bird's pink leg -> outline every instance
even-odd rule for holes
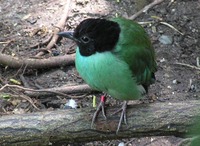
[[[101,96],[101,99],[99,104],[93,116],[91,126],[92,128],[94,123],[95,122],[98,115],[101,109],[102,113],[102,114],[106,121],[107,118],[105,114],[105,108],[106,94],[105,94]]]

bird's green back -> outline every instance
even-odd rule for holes
[[[126,19],[122,18],[115,18],[111,20],[117,22],[120,26],[121,31],[120,34],[118,42],[114,51],[112,52],[114,53],[127,62],[133,74],[133,77],[137,79],[136,80],[138,84],[142,84],[148,86],[153,82],[152,77],[154,73],[156,70],[155,53],[150,40],[148,36],[143,27],[142,27],[137,23],[131,20]]]

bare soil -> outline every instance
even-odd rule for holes
[[[177,0],[173,2],[166,1],[154,7],[147,12],[139,16],[136,21],[141,23],[148,33],[151,39],[156,52],[158,67],[156,74],[156,83],[150,87],[149,95],[154,95],[154,99],[160,99],[153,102],[161,102],[160,100],[167,100],[171,102],[176,102],[182,100],[200,99],[200,70],[196,69],[191,66],[198,66],[197,59],[200,55],[200,0]],[[32,58],[42,49],[44,49],[46,44],[41,46],[31,47],[49,38],[55,29],[59,21],[63,14],[63,10],[66,3],[66,0],[0,0],[0,49],[1,53],[19,57],[20,58],[28,57]],[[23,75],[30,88],[36,89],[43,88],[58,87],[64,85],[72,85],[85,83],[79,76],[74,66],[66,66],[54,68],[42,69],[27,69],[23,67],[19,69],[14,69],[4,66],[0,66],[0,86],[7,84],[17,84],[10,79],[22,82],[19,75]],[[135,1],[129,0],[123,1],[109,0],[71,0],[71,4],[68,17],[65,25],[66,30],[72,30],[84,19],[91,17],[102,17],[109,18],[119,16],[127,17],[132,15],[147,4],[149,0]],[[0,115],[10,114],[14,114],[38,111],[26,99],[13,96],[25,93],[21,90],[12,88],[9,88],[0,92]],[[100,142],[93,142],[79,145],[118,145],[121,141],[128,145],[147,146],[175,146],[182,139],[171,136],[172,137],[152,137],[136,139],[115,140]],[[40,111],[51,110],[58,108],[62,108],[69,99],[64,97],[54,96],[48,96],[50,97],[31,98]],[[51,53],[47,53],[44,57],[74,53],[75,45],[71,40],[62,39],[52,48]],[[92,95],[84,95],[83,97],[76,100],[80,109],[81,108],[92,106]],[[173,41],[166,45],[159,41],[160,37],[164,35],[165,35]],[[106,106],[111,106],[119,102],[109,98]],[[99,97],[101,94],[94,94]],[[185,63],[180,65],[176,63]],[[183,64],[191,65],[189,67]],[[171,27],[167,26],[169,23]]]

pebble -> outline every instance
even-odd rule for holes
[[[162,58],[160,61],[161,63],[166,61],[165,58]]]
[[[123,142],[121,142],[117,145],[120,146],[125,146],[125,143]]]
[[[67,109],[69,108],[67,107],[71,108],[76,109],[78,106],[75,100],[71,99],[66,103],[64,108]]]
[[[159,37],[159,41],[163,44],[168,45],[172,44],[173,40],[171,36],[166,35],[162,35]]]
[[[177,84],[177,80],[173,80],[173,82],[172,80],[173,84]]]

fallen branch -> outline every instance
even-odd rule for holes
[[[13,88],[17,88],[23,90],[25,90],[26,95],[33,97],[46,96],[55,95],[59,95],[72,98],[76,98],[73,96],[68,94],[83,93],[88,93],[93,91],[95,90],[93,90],[86,84],[80,85],[68,86],[64,86],[52,88],[42,89],[37,90],[29,88],[27,88],[17,85],[11,85],[8,84],[4,85],[4,86],[0,88],[0,92],[4,90],[4,89],[8,87]]]
[[[46,59],[41,59],[25,58],[21,58],[15,57],[8,55],[0,53],[0,64],[6,66],[8,66],[12,68],[19,68],[23,66],[26,66],[26,68],[38,69],[41,68],[48,68],[61,66],[70,65],[74,64],[75,56],[74,54],[69,55],[65,55],[61,56],[50,57]]]
[[[70,95],[69,94],[87,93],[89,93],[93,91],[94,91],[94,90],[90,88],[87,84],[83,84],[83,85],[66,86],[57,87],[45,89],[43,89],[32,91],[25,91],[26,95],[33,97],[40,97],[55,95],[61,95],[66,97],[75,98],[76,98],[76,96]],[[79,97],[78,95],[77,98]],[[63,94],[60,94],[61,93]]]
[[[166,103],[138,104],[136,105],[128,106],[127,113],[128,121],[128,125],[123,124],[117,136],[115,132],[118,124],[119,115],[110,115],[119,108],[107,108],[107,114],[108,118],[106,122],[103,117],[99,116],[97,121],[96,121],[94,129],[91,129],[90,124],[91,124],[91,120],[94,110],[90,108],[65,110],[52,111],[40,112],[36,113],[15,115],[3,116],[0,119],[0,145],[24,145],[22,146],[30,145],[60,145],[69,143],[80,142],[115,139],[135,137],[158,136],[167,136],[171,135],[183,137],[186,134],[188,129],[194,122],[194,118],[200,114],[200,100],[195,100],[193,101],[189,101],[173,103]]]
[[[45,49],[47,51],[49,51],[56,43],[59,37],[57,34],[57,33],[63,29],[64,29],[65,23],[67,19],[69,11],[70,5],[71,0],[67,0],[67,2],[64,8],[63,15],[62,17],[56,26],[56,29],[54,30],[54,34],[51,40]],[[46,53],[43,51],[41,52],[39,52],[36,56],[36,57],[44,55]]]
[[[164,1],[165,0],[154,0],[153,2],[147,5],[142,9],[133,15],[129,17],[129,19],[133,20],[137,18],[137,17],[143,13],[147,12],[149,9],[160,3]]]

